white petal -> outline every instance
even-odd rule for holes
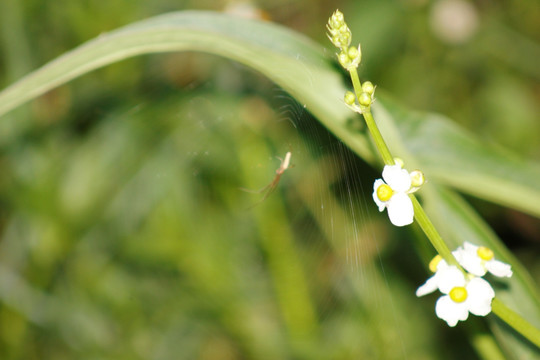
[[[485,265],[488,271],[494,275],[500,277],[511,277],[513,273],[510,265],[496,260],[490,260],[492,261],[488,261]]]
[[[417,289],[416,294],[417,297],[423,296],[430,293],[434,292],[438,287],[438,283],[437,278],[436,276],[432,276],[421,286]]]
[[[463,249],[468,252],[472,252],[472,253],[476,254],[479,247],[469,242],[465,241],[463,245]]]
[[[377,195],[377,190],[381,185],[385,184],[383,180],[381,179],[377,179],[374,183],[374,190],[372,195],[374,201],[378,207],[380,212],[382,212],[386,207],[387,203],[380,200]]]
[[[465,243],[465,248],[459,248],[454,252],[456,259],[462,267],[470,273],[476,276],[482,276],[486,274],[486,269],[482,261],[478,256],[476,252],[477,246],[472,245],[475,249],[467,248],[467,243]]]
[[[410,176],[407,170],[401,168],[401,166],[396,164],[397,165],[386,165],[383,170],[382,174],[383,178],[388,185],[396,192],[404,192],[408,191],[411,187],[411,181]]]
[[[474,278],[468,283],[466,288],[468,296],[466,301],[469,311],[474,314],[480,316],[485,316],[491,312],[491,302],[495,295],[494,291],[488,282],[480,278]]]
[[[439,290],[443,293],[447,294],[455,287],[461,286],[465,286],[466,282],[464,274],[455,266],[448,266],[448,267],[438,271],[437,273]]]
[[[437,301],[435,309],[436,315],[440,318],[446,321],[449,326],[454,327],[460,319],[462,322],[468,318],[468,310],[465,303],[457,303],[453,302],[449,296],[445,294],[445,296],[440,297]]]
[[[446,269],[451,266],[443,259],[441,259],[437,265],[437,272],[446,270]]]
[[[408,195],[404,193],[398,193],[393,195],[388,204],[388,214],[391,222],[396,226],[403,226],[411,224],[413,221],[414,215],[414,211],[413,207],[412,202]]]
[[[456,250],[452,251],[452,254],[457,261],[461,264],[463,256],[464,250],[462,247],[458,247]]]

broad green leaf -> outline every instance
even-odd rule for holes
[[[391,113],[394,121],[384,121],[378,118],[381,127],[396,127],[389,132],[400,137],[405,152],[410,153],[427,176],[441,184],[445,184],[478,197],[535,215],[540,217],[540,184],[537,179],[540,174],[540,164],[520,158],[506,150],[493,144],[484,144],[474,135],[441,115],[408,111],[386,97],[380,99],[384,107],[382,111]]]
[[[100,36],[69,52],[25,77],[0,93],[0,116],[22,104],[56,87],[93,70],[137,55],[162,52],[183,51],[200,51],[220,55],[240,62],[260,71],[286,90],[331,131],[366,161],[373,163],[378,159],[366,136],[351,129],[348,121],[354,115],[343,105],[342,98],[346,88],[340,72],[322,47],[299,34],[274,24],[237,18],[210,12],[187,11],[163,15],[133,24]],[[443,117],[409,113],[396,106],[384,96],[379,95],[379,113],[390,111],[394,114],[395,125],[403,139],[404,150],[410,153],[431,179],[476,196],[535,215],[540,217],[540,184],[536,179],[540,178],[540,164],[519,159],[500,149],[483,145],[477,139]]]

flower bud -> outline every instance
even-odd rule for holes
[[[328,36],[329,38],[335,46],[341,49],[345,49],[349,47],[351,41],[352,35],[350,30],[345,22],[343,14],[340,11],[336,10],[329,20],[327,24],[327,29],[330,33]]]
[[[415,170],[410,173],[411,181],[411,186],[414,187],[418,187],[422,186],[425,182],[425,177],[422,171],[418,170]]]
[[[356,100],[356,96],[350,91],[348,91],[345,93],[344,100],[347,105],[352,105],[354,104]]]
[[[371,96],[365,92],[362,92],[360,95],[358,100],[360,105],[367,107],[371,105],[372,101]]]
[[[330,28],[337,28],[341,27],[342,24],[344,24],[344,15],[338,10],[336,10],[332,15],[330,19],[329,20],[328,24]]]
[[[349,67],[350,63],[351,62],[349,57],[348,56],[345,52],[341,52],[338,56],[338,60],[341,65],[346,69]]]
[[[362,90],[370,95],[374,93],[374,89],[375,89],[373,84],[369,81],[365,81],[362,85]]]
[[[357,57],[360,54],[357,48],[353,47],[350,47],[348,50],[348,54],[349,58],[353,59]]]

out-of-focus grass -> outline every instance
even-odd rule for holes
[[[3,118],[1,143],[0,355],[3,359],[140,358],[210,359],[267,358],[351,359],[364,358],[473,358],[460,332],[449,331],[431,314],[432,299],[414,300],[413,291],[424,278],[417,256],[409,251],[404,232],[390,232],[369,203],[373,174],[293,103],[264,79],[229,62],[202,55],[156,55],[124,62],[90,74]],[[477,6],[481,22],[477,34],[461,46],[444,43],[430,31],[431,3],[407,1],[341,3],[357,40],[364,44],[365,75],[413,107],[447,113],[475,130],[528,155],[538,155],[538,102],[537,75],[526,62],[530,51],[537,51],[537,6],[531,1]],[[196,7],[190,3],[115,1],[89,3],[74,1],[65,6],[53,3],[2,1],[3,34],[0,80],[4,85],[24,73],[97,34],[163,11]],[[324,42],[324,24],[334,5],[305,2],[290,8],[272,3],[260,5],[273,18]],[[243,192],[240,188],[258,189],[271,181],[281,156],[291,149],[295,166],[284,174],[274,195],[252,208],[262,196]],[[528,251],[537,251],[538,223],[525,218],[531,237],[521,245]],[[521,56],[499,51],[497,40],[514,43]],[[496,208],[493,218],[505,217]]]
[[[252,125],[251,112],[237,111],[254,107],[248,101],[215,95],[211,92],[198,92],[186,102],[177,96],[109,113],[96,128],[81,137],[70,137],[62,130],[21,146],[5,156],[5,169],[10,175],[3,186],[11,192],[3,195],[10,210],[5,217],[0,284],[5,356],[15,358],[80,358],[100,356],[122,358],[162,356],[166,358],[355,358],[367,355],[380,359],[430,354],[429,334],[425,331],[426,312],[405,293],[412,291],[401,275],[381,273],[380,252],[387,244],[386,236],[373,228],[360,197],[350,197],[349,191],[358,191],[342,182],[343,171],[358,171],[356,165],[339,165],[344,151],[334,140],[321,142],[322,151],[299,140],[290,122],[279,122],[270,114],[267,123]],[[253,188],[270,181],[279,162],[271,156],[292,146],[296,166],[285,174],[277,193],[253,208],[261,196],[242,192],[240,186]],[[391,265],[384,265],[385,271],[399,271]],[[415,314],[416,322],[407,321],[409,314]],[[259,111],[267,106],[258,100]],[[313,135],[319,130],[307,125]],[[325,156],[318,162],[313,155]]]

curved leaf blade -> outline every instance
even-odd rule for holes
[[[137,55],[162,52],[183,51],[200,51],[223,56],[243,63],[263,73],[286,90],[301,103],[332,132],[366,161],[374,164],[377,158],[367,137],[350,129],[347,121],[351,116],[350,111],[343,105],[341,100],[346,88],[323,48],[306,37],[274,24],[232,17],[212,12],[187,11],[167,14],[132,24],[107,34],[103,34],[47,64],[4,90],[0,94],[0,116],[22,104],[56,87],[93,70]],[[540,183],[534,180],[540,178],[540,164],[522,161],[501,151],[487,148],[447,120],[435,116],[421,115],[407,112],[394,105],[383,95],[379,94],[380,103],[377,109],[387,110],[395,114],[392,118],[401,135],[406,151],[412,154],[421,168],[435,180],[476,196],[540,216]]]

